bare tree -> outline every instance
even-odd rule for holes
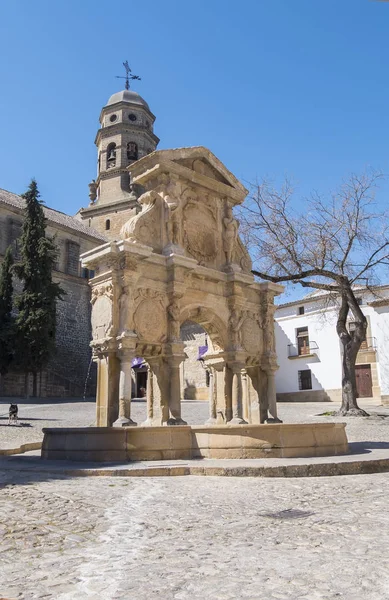
[[[385,212],[376,212],[374,198],[378,182],[382,175],[372,172],[360,176],[352,175],[331,198],[325,200],[316,193],[296,207],[290,182],[286,181],[281,189],[277,190],[268,182],[254,185],[250,196],[240,212],[241,229],[251,253],[255,268],[252,273],[262,279],[278,283],[297,283],[306,288],[312,288],[335,294],[340,300],[336,327],[343,351],[342,404],[338,414],[367,416],[366,412],[358,407],[355,372],[357,354],[366,335],[367,321],[355,297],[356,286],[370,287],[378,282],[380,271],[389,264],[389,242],[388,219]],[[355,322],[355,329],[350,332],[347,327],[347,317],[351,311]]]

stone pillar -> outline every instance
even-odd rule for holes
[[[157,426],[166,425],[169,418],[168,389],[167,374],[168,368],[162,356],[155,356],[151,357],[144,357],[148,365],[148,376],[146,392],[147,417],[145,422],[141,424],[145,426]]]
[[[150,425],[153,423],[154,409],[153,400],[154,402],[154,383],[153,372],[148,363],[147,368],[147,375],[146,398],[146,420],[142,425]]]
[[[206,367],[206,369],[209,374],[209,417],[205,424],[215,424],[217,419],[216,399],[215,392],[215,378],[214,369],[210,367]]]
[[[248,423],[243,419],[242,408],[242,373],[241,375],[242,367],[238,364],[234,364],[232,367],[232,418],[229,422],[232,424],[243,424]]]
[[[242,369],[242,404],[243,408],[242,413],[244,419],[249,423],[251,423],[251,408],[249,400],[249,394],[248,375],[246,369]]]
[[[268,422],[274,422],[281,423],[282,421],[278,418],[277,413],[276,393],[275,376],[275,370],[277,369],[268,368],[266,372],[267,372],[267,408],[270,414],[270,418],[265,419]]]
[[[118,400],[119,378],[119,361],[116,355],[116,349],[111,351],[104,349],[105,350],[96,349],[94,353],[98,356],[97,362],[98,366],[97,381],[96,408],[96,425],[99,427],[110,427],[118,416]]]
[[[169,400],[169,408],[170,416],[167,422],[168,425],[184,425],[188,424],[181,418],[181,395],[180,372],[180,364],[185,358],[185,354],[181,354],[177,355],[169,356],[170,389]]]
[[[120,354],[120,366],[119,389],[119,412],[118,419],[113,423],[113,427],[136,426],[136,424],[130,417],[131,396],[132,386],[132,360],[134,357],[134,351],[122,351]]]

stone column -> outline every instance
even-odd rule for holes
[[[283,422],[277,417],[276,388],[275,381],[275,370],[277,369],[268,368],[266,372],[267,372],[267,407],[271,417],[266,420],[269,422],[275,422],[279,423]]]
[[[180,371],[180,365],[186,356],[184,354],[169,356],[170,389],[169,402],[169,408],[170,416],[167,422],[168,425],[184,425],[188,424],[181,418],[181,394]]]
[[[241,365],[234,364],[232,367],[232,418],[229,424],[244,424],[247,422],[243,419],[242,410],[242,377],[241,372],[242,368]]]
[[[216,403],[215,390],[215,382],[214,369],[210,367],[206,367],[206,369],[209,374],[209,417],[205,424],[215,424],[217,419]]]
[[[103,348],[94,346],[94,353],[97,359],[98,366],[97,381],[96,408],[96,423],[98,427],[111,427],[113,422],[117,419],[118,413],[118,407],[117,403],[118,399],[119,375],[119,361],[116,355],[116,348],[110,347],[107,343]]]
[[[132,382],[132,358],[134,357],[134,353],[129,351],[122,351],[120,355],[120,365],[119,388],[119,412],[118,419],[113,424],[114,427],[136,426],[136,424],[130,417]],[[127,410],[125,409],[127,404]]]
[[[154,409],[154,404],[153,406],[154,398],[154,383],[153,372],[148,363],[147,368],[147,375],[146,398],[146,414],[147,412],[146,420],[142,425],[150,425],[153,423]]]
[[[249,401],[248,377],[246,369],[242,369],[242,403],[243,407],[242,414],[244,419],[249,423],[251,423],[251,409]]]
[[[167,374],[168,368],[162,356],[153,356],[151,357],[144,357],[148,365],[148,376],[146,392],[147,419],[141,424],[145,426],[157,426],[166,425],[169,418],[168,393]]]

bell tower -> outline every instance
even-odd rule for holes
[[[140,79],[134,75],[129,77],[127,71],[126,84],[126,89],[112,95],[101,111],[100,118],[100,127],[94,140],[98,150],[97,177],[89,185],[89,193],[90,203],[88,207],[80,209],[76,216],[91,227],[107,235],[108,238],[116,239],[121,227],[130,217],[137,208],[137,199],[142,192],[131,185],[130,175],[127,169],[130,164],[152,152],[156,149],[159,139],[153,132],[155,117],[144,99],[137,93],[129,88],[129,78]]]

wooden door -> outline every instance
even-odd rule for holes
[[[372,397],[372,386],[371,365],[356,365],[356,379],[357,397],[361,398],[368,397]]]

